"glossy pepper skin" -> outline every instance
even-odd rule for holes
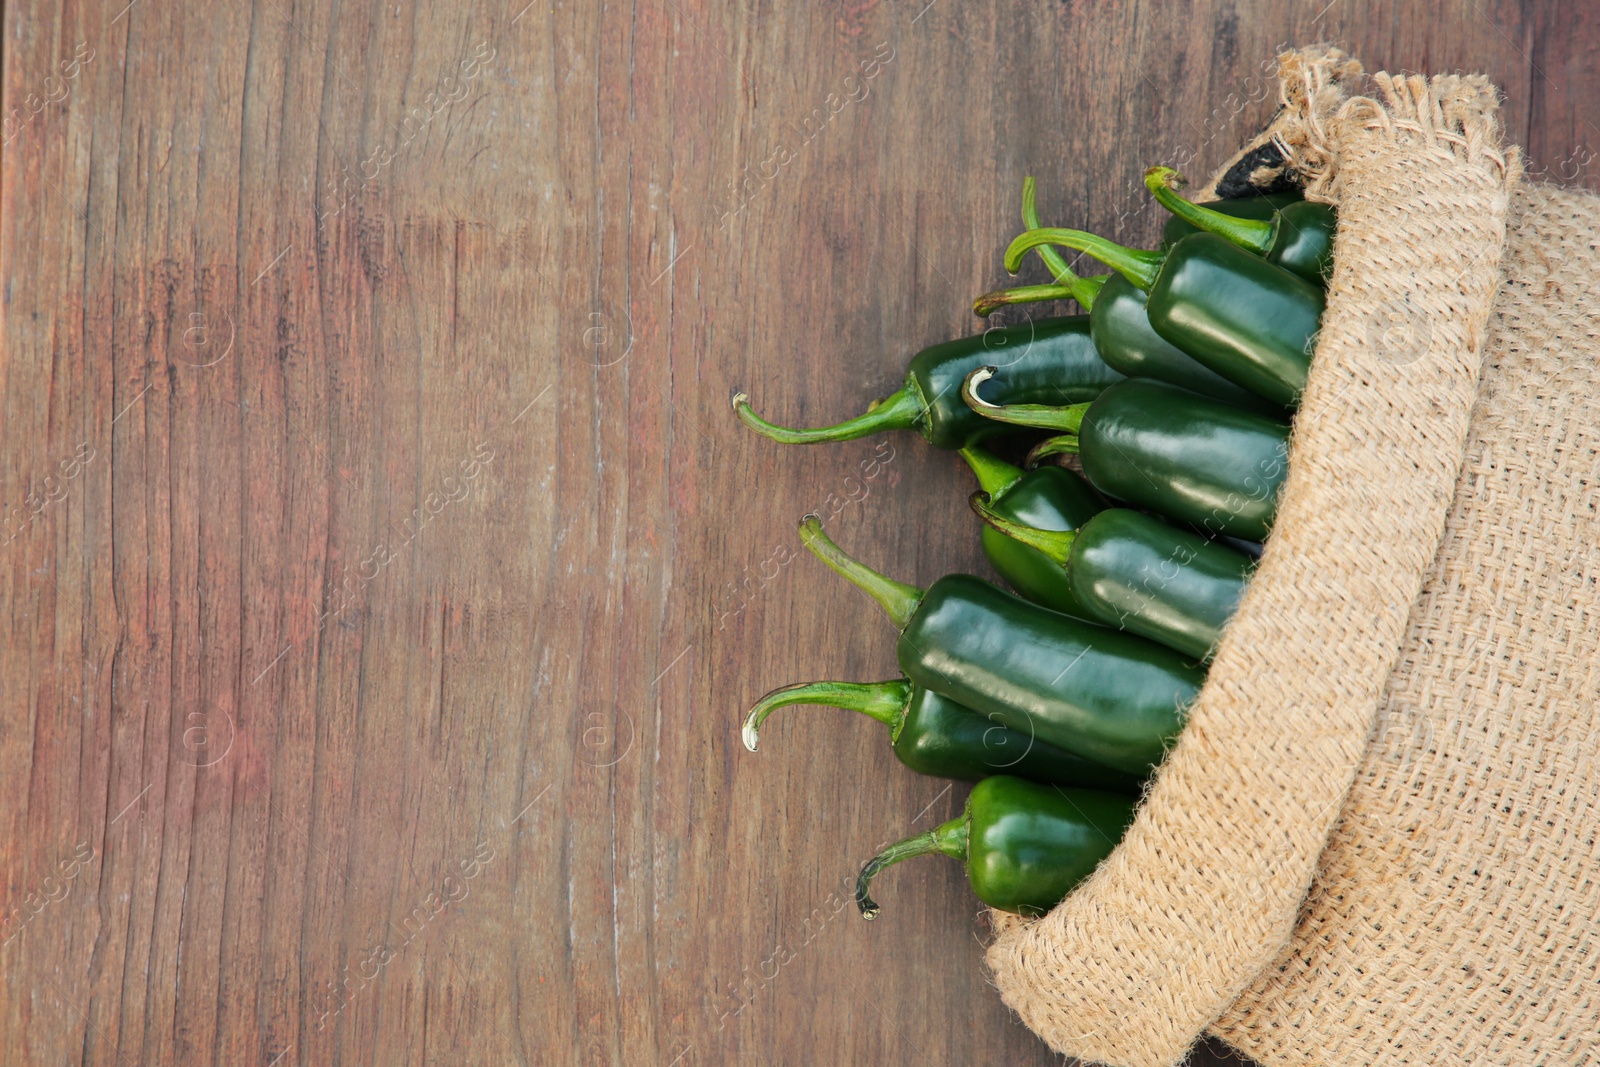
[[[975,896],[991,907],[1028,916],[1042,916],[1060,902],[1113,851],[1135,815],[1136,805],[1130,798],[1089,790],[1053,788],[1005,775],[984,779],[973,788],[962,815],[930,831],[904,839],[881,852],[864,866],[857,880],[856,899],[862,917],[871,920],[880,910],[870,895],[870,882],[880,870],[911,857],[940,853],[962,861]]]
[[[1147,307],[1150,323],[1155,332],[1216,372],[1284,408],[1297,406],[1307,378],[1314,344],[1324,306],[1323,290],[1208,233],[1189,236],[1173,248],[1150,290]]]
[[[1057,466],[1042,466],[1026,471],[976,447],[961,450],[998,515],[1029,526],[1052,531],[1076,530],[1105,507],[1104,502],[1089,484],[1074,472]],[[981,532],[982,547],[991,565],[1012,588],[1029,600],[1081,618],[1087,617],[1076,599],[1062,565],[1035,548],[985,525]]]
[[[974,303],[974,314],[984,318],[1000,307],[1035,301],[1074,298],[1089,312],[1091,337],[1104,362],[1127,377],[1147,377],[1163,380],[1201,394],[1266,411],[1276,410],[1272,404],[1211,370],[1155,333],[1148,319],[1145,293],[1119,274],[1082,279],[1072,272],[1055,248],[1047,243],[1034,248],[1058,280],[1054,285],[1026,286],[983,294]],[[1034,180],[1030,177],[1024,180],[1022,216],[1029,230],[1040,228]],[[1236,209],[1252,214],[1262,212],[1259,206]]]
[[[1156,381],[1129,382],[1133,386],[1088,409],[1079,430],[1079,446],[1086,476],[1105,493],[1197,525],[1205,530],[1258,541],[1266,539],[1275,515],[1279,491],[1287,473],[1288,425],[1268,416],[1204,398]],[[1158,492],[1150,485],[1153,478],[1161,487]]]
[[[824,535],[815,517],[801,526],[802,541],[828,565],[876,599],[901,632],[896,651],[901,670],[912,681],[1015,730],[1099,764],[1135,775],[1145,775],[1183,726],[1185,710],[1203,683],[1204,671],[1178,653],[1139,637],[1085,623],[1032,603],[971,575],[947,575],[923,590],[887,579],[845,554]]]
[[[1035,456],[1062,451],[1077,452],[1089,482],[1108,497],[1162,513],[1175,521],[1190,523],[1205,533],[1262,542],[1270,531],[1281,486],[1287,474],[1288,424],[1268,416],[1206,398],[1161,382],[1128,378],[1091,403],[1062,409],[996,406],[979,400],[972,388],[963,391],[985,416],[1022,425],[1061,431],[1066,434],[1035,450]],[[973,384],[987,382],[987,370],[974,371]]]
[[[1005,366],[1009,375],[1004,395],[1012,401],[1066,404],[1092,399],[1123,376],[1102,361],[1091,340],[1088,317],[1079,315],[1025,322],[925,348],[911,360],[905,384],[894,394],[874,404],[868,412],[834,426],[809,429],[790,429],[767,422],[753,412],[744,393],[736,394],[732,402],[740,420],[760,434],[785,444],[851,440],[888,430],[917,429],[932,446],[957,450],[996,434],[994,424],[974,415],[960,397],[962,380],[975,368],[989,364]]]
[[[1337,214],[1332,205],[1301,200],[1286,204],[1265,215],[1239,214],[1226,210],[1217,210],[1218,204],[1195,204],[1176,194],[1185,182],[1181,174],[1169,168],[1153,167],[1146,172],[1145,183],[1160,203],[1189,226],[1223,238],[1315,284],[1324,285],[1331,274]]]
[[[1204,202],[1198,206],[1233,218],[1251,220],[1270,220],[1277,211],[1290,205],[1304,202],[1302,195],[1297,191],[1250,196],[1233,199]],[[1164,225],[1159,247],[1168,249],[1179,240],[1202,229],[1184,218],[1172,214]]]
[[[828,705],[865,714],[889,726],[892,748],[900,762],[915,772],[932,776],[972,781],[1001,773],[1046,784],[1138,795],[1143,783],[1140,777],[1103,767],[990,720],[961,705],[902,678],[873,683],[821,682],[786,686],[764,695],[750,711],[743,730],[744,745],[755,752],[759,731],[766,718],[778,708],[800,704]]]
[[[1046,242],[1081,249],[1112,266],[1147,294],[1147,316],[1154,332],[1217,374],[1285,409],[1296,406],[1305,385],[1325,299],[1323,289],[1214,235],[1201,232],[1184,237],[1164,253],[1125,248],[1097,236],[1073,230],[1039,228],[1019,236],[1007,250],[1006,266],[1013,271],[1027,251]]]
[[[1106,282],[1096,298],[1090,317],[1092,339],[1107,364],[1128,377],[1152,378],[1185,388],[1195,393],[1264,412],[1281,412],[1281,408],[1211,370],[1158,334],[1149,321],[1147,295],[1121,275],[1115,275]]]
[[[1033,545],[1062,563],[1077,597],[1092,621],[1144,636],[1194,659],[1209,662],[1225,626],[1235,612],[1255,562],[1252,558],[1190,531],[1177,529],[1154,517],[1128,509],[1114,508],[1099,513],[1073,533],[1047,532],[1009,521],[995,513],[979,494],[973,494],[972,508],[995,530]]]
[[[1183,713],[1204,681],[1204,672],[1180,654],[1133,635],[1089,625],[1034,605],[975,577],[957,574],[938,579],[924,594],[919,610],[903,629],[896,649],[901,670],[910,678],[1008,726],[1064,748],[1090,760],[1134,774],[1143,774],[1158,762],[1183,725]]]

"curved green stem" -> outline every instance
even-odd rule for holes
[[[903,630],[921,601],[923,590],[891,579],[867,567],[844,552],[823,532],[820,517],[808,514],[800,524],[800,536],[804,546],[837,573],[851,582],[874,599],[897,628]]]
[[[1023,477],[1025,472],[1020,468],[1003,460],[986,450],[971,445],[960,450],[960,455],[964,458],[975,475],[983,492],[995,498],[1002,494]]]
[[[986,318],[1001,307],[1018,304],[1079,298],[1075,289],[1072,285],[1054,284],[1042,284],[1016,287],[988,292],[975,299],[972,310],[976,316]],[[1091,281],[1095,279],[1080,279],[1080,281]]]
[[[995,421],[1074,434],[1078,432],[1084,416],[1092,402],[1060,407],[1032,404],[997,405],[984,400],[977,394],[977,387],[995,376],[996,367],[977,368],[963,380],[962,392],[963,400],[976,412]]]
[[[1146,170],[1144,181],[1156,200],[1171,213],[1201,230],[1223,238],[1244,249],[1263,256],[1272,248],[1276,240],[1278,224],[1276,214],[1271,221],[1233,217],[1188,200],[1176,192],[1187,183],[1182,175],[1172,168],[1157,166]]]
[[[1094,300],[1105,281],[1105,276],[1087,278],[1078,275],[1070,269],[1061,255],[1051,245],[1043,245],[1035,249],[1053,276],[1086,311],[1092,310]],[[1029,230],[1038,229],[1041,225],[1036,202],[1036,181],[1031,175],[1024,178],[1022,205],[1022,215],[1025,225]],[[1039,297],[1036,299],[1058,299],[1058,297]],[[1016,300],[1011,302],[1020,303],[1025,301]]]
[[[1021,286],[988,292],[975,299],[973,306],[974,315],[986,318],[1001,307],[1036,302],[1069,299],[1076,300],[1085,311],[1091,311],[1099,293],[1108,279],[1109,275],[1080,276],[1070,268],[1063,257],[1050,244],[1042,244],[1034,248],[1056,280],[1053,284]],[[1036,200],[1036,183],[1032,176],[1024,178],[1022,213],[1025,226],[1030,230],[1040,229]]]
[[[968,816],[964,814],[932,830],[906,838],[888,847],[868,861],[858,876],[856,887],[856,901],[863,919],[873,920],[881,910],[869,895],[870,882],[877,873],[887,867],[912,857],[940,853],[962,860],[966,860],[968,840]]]
[[[733,405],[739,419],[747,426],[766,437],[780,443],[795,444],[853,440],[883,431],[915,428],[927,410],[926,402],[914,378],[908,377],[905,385],[890,396],[874,403],[867,412],[832,426],[800,429],[777,426],[756,415],[749,404],[749,397],[742,392],[734,394]]]
[[[1021,207],[1021,213],[1025,228],[1029,230],[1041,228],[1042,223],[1037,209],[1037,189],[1035,177],[1029,175],[1024,178]],[[1063,257],[1051,246],[1041,246],[1036,252],[1055,278],[1062,280],[1063,273],[1076,277],[1067,265]]]
[[[750,711],[742,729],[742,737],[745,748],[754,753],[757,749],[759,729],[770,714],[780,708],[800,704],[823,705],[863,713],[890,727],[891,741],[896,740],[903,725],[911,691],[911,683],[905,677],[874,683],[858,683],[823,681],[790,685],[773,690],[759,699]]]
[[[1076,455],[1080,452],[1078,434],[1067,434],[1046,439],[1033,448],[1025,459],[1026,465],[1031,469],[1044,459],[1056,455]]]
[[[988,494],[978,490],[969,497],[969,503],[972,509],[985,523],[1012,539],[1033,548],[1064,567],[1068,565],[1073,544],[1076,538],[1076,531],[1046,531],[1002,516],[992,510]]]
[[[1138,288],[1147,291],[1153,286],[1165,257],[1164,253],[1126,247],[1094,234],[1077,230],[1058,228],[1031,229],[1016,238],[1008,248],[1004,258],[1007,270],[1015,274],[1026,252],[1042,245],[1057,244],[1083,251],[1121,273]]]

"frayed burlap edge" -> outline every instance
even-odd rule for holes
[[[1288,178],[1303,188],[1312,177],[1328,170],[1328,156],[1323,133],[1323,116],[1334,112],[1345,97],[1352,96],[1364,76],[1360,63],[1330,46],[1317,46],[1279,55],[1279,109],[1265,129],[1249,140],[1215,172],[1211,180],[1191,192],[1192,199],[1202,201],[1247,194],[1249,190],[1268,191]],[[1321,188],[1307,192],[1311,199],[1328,199]]]
[[[1361,70],[1339,51],[1319,47],[1281,56],[1284,109],[1271,134],[1314,196],[1341,206],[1335,270],[1310,381],[1297,420],[1275,533],[1177,741],[1121,845],[1080,889],[1038,922],[993,913],[996,936],[986,958],[1004,1000],[1055,1050],[1088,1060],[1129,1067],[1162,1067],[1179,1062],[1193,1042],[1285,951],[1318,861],[1350,787],[1427,569],[1437,550],[1461,461],[1505,235],[1509,193],[1521,174],[1516,152],[1501,152],[1494,88],[1482,77],[1374,77],[1381,98],[1348,96],[1345,87]]]

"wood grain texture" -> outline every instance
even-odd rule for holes
[[[831,4],[250,2],[21,0],[3,7],[4,150],[0,152],[0,498],[0,698],[0,1043],[7,1064],[1058,1063],[1002,1006],[980,970],[982,923],[956,865],[928,860],[885,877],[877,923],[856,920],[844,887],[884,841],[951,816],[965,791],[900,770],[875,723],[802,710],[773,721],[758,757],[738,745],[739,713],[764,688],[793,680],[892,674],[892,632],[865,601],[798,552],[793,523],[813,510],[860,556],[912,581],[982,566],[958,462],[907,437],[787,450],[740,432],[727,407],[736,386],[775,419],[830,422],[891,388],[916,347],[975,329],[969,299],[999,281],[1023,175],[1037,174],[1044,217],[1144,242],[1158,231],[1137,177],[1153,161],[1206,172],[1271,113],[1269,59],[1281,45],[1332,39],[1376,69],[1485,71],[1504,88],[1508,131],[1550,179],[1593,186],[1600,143],[1600,23],[1582,5],[1484,0],[1019,4],[957,0]]]

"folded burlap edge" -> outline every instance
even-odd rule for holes
[[[1048,915],[1031,923],[995,911],[987,964],[1003,1000],[1056,1051],[1124,1067],[1161,1067],[1179,1062],[1196,1039],[1286,950],[1319,859],[1351,784],[1428,567],[1437,551],[1462,459],[1520,156],[1502,148],[1495,89],[1484,77],[1372,77],[1377,96],[1349,95],[1362,69],[1338,50],[1316,47],[1280,56],[1281,111],[1267,134],[1312,197],[1341,206],[1335,270],[1310,378],[1296,423],[1287,478],[1272,539],[1177,741],[1120,846],[1082,886]],[[1421,324],[1418,352],[1397,359],[1387,330]]]

